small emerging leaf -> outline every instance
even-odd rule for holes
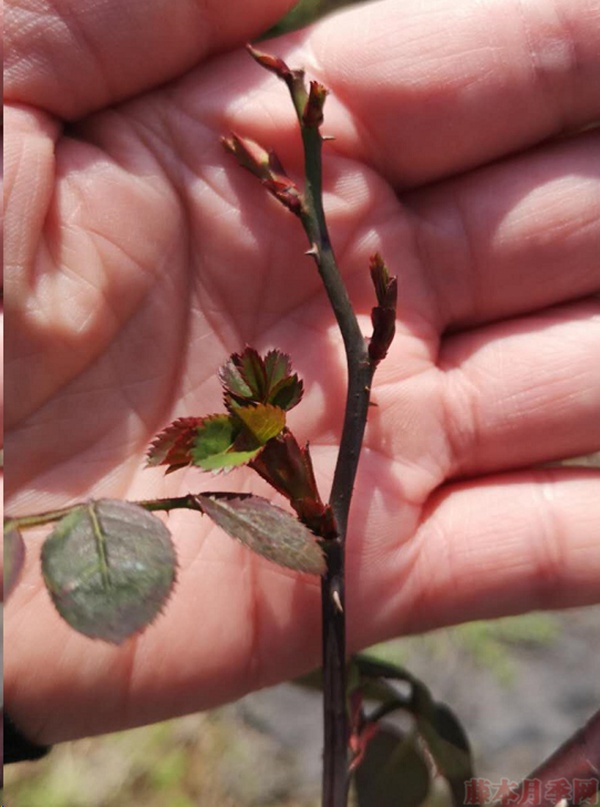
[[[4,553],[3,586],[2,599],[8,599],[18,580],[24,563],[25,555],[25,546],[23,540],[19,531],[16,527],[9,524],[4,532]]]
[[[226,407],[232,412],[236,406],[255,404],[270,404],[287,411],[300,402],[303,392],[303,386],[297,375],[291,373],[291,364],[288,356],[275,350],[268,352],[264,359],[252,348],[247,347],[241,354],[233,354],[218,373],[223,387]]]
[[[379,253],[375,253],[370,259],[370,263],[369,267],[372,281],[375,289],[378,305],[381,307],[395,309],[397,300],[397,278],[390,275],[389,270],[383,259]]]
[[[253,551],[282,566],[299,571],[315,574],[323,574],[325,570],[325,558],[314,534],[294,516],[261,497],[248,494],[199,494],[196,498],[204,513],[232,537],[236,538]]]
[[[373,327],[373,334],[369,346],[369,356],[372,362],[376,365],[386,356],[395,334],[397,291],[397,278],[390,275],[388,268],[380,255],[377,253],[370,258],[370,274],[375,289],[378,305],[372,309],[371,316]]]
[[[309,128],[319,128],[323,121],[323,109],[328,91],[325,86],[316,81],[311,81],[309,93],[302,115],[302,123]]]
[[[306,96],[306,91],[304,87],[304,71],[300,69],[290,69],[286,63],[280,58],[260,51],[249,44],[245,46],[251,56],[257,61],[257,63],[270,72],[274,73],[277,77],[285,82],[289,89],[293,97],[303,92]]]
[[[241,354],[233,353],[219,372],[219,376],[226,395],[226,404],[229,396],[240,405],[251,403],[264,402],[264,395],[266,384],[266,377],[264,365],[258,352],[252,348],[247,347]]]
[[[76,630],[85,635],[117,644],[143,629],[154,620],[166,602],[172,590],[176,575],[176,556],[169,532],[161,521],[138,505],[121,501],[102,500],[75,508],[59,522],[44,544],[42,550],[42,573],[53,602],[61,616]]]
[[[226,150],[235,157],[239,165],[249,171],[260,180],[264,187],[294,214],[300,216],[304,211],[304,202],[298,186],[285,172],[276,154],[272,151],[267,151],[248,138],[241,138],[233,132],[230,137],[221,139],[221,143]]]

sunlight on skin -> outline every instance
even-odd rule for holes
[[[598,470],[534,470],[530,466],[600,448],[598,346],[600,269],[600,145],[596,130],[561,139],[566,124],[574,130],[598,119],[599,14],[590,2],[438,2],[425,14],[420,3],[372,3],[270,44],[270,50],[299,63],[330,87],[325,128],[337,138],[325,151],[326,198],[333,241],[366,334],[373,297],[367,270],[369,255],[378,249],[399,279],[398,336],[378,373],[350,522],[348,573],[349,643],[353,649],[405,632],[478,617],[597,602],[600,579]],[[304,401],[289,417],[300,443],[309,439],[322,495],[331,485],[345,392],[345,364],[333,320],[297,223],[222,151],[218,138],[232,128],[275,148],[290,172],[301,178],[298,140],[285,88],[252,64],[239,45],[279,17],[289,3],[245,3],[243,15],[232,0],[223,5],[186,3],[178,20],[161,18],[162,3],[144,3],[143,21],[123,16],[122,4],[78,5],[76,26],[62,2],[54,3],[56,21],[40,40],[26,31],[19,7],[8,7],[6,177],[8,513],[35,512],[90,496],[143,498],[202,490],[247,490],[270,496],[264,484],[244,471],[213,478],[191,469],[168,476],[142,466],[151,437],[175,417],[222,410],[217,368],[244,344],[287,351],[307,387]],[[29,536],[26,571],[6,610],[6,696],[12,717],[33,739],[48,742],[116,729],[208,707],[307,670],[319,663],[319,580],[294,574],[253,556],[192,512],[169,516],[180,559],[177,589],[164,614],[144,634],[115,649],[79,636],[60,621],[41,585],[37,559],[41,536]]]

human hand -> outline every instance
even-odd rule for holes
[[[442,2],[430,5],[389,1],[354,9],[267,46],[330,88],[324,131],[337,137],[325,149],[326,201],[333,243],[366,334],[372,299],[367,257],[378,249],[399,279],[398,331],[390,353],[376,373],[371,411],[351,515],[348,550],[347,609],[351,650],[400,634],[469,619],[597,602],[600,583],[600,481],[598,471],[535,466],[600,449],[600,303],[600,144],[597,130],[581,131],[599,118],[600,21],[598,2]],[[238,45],[278,17],[290,2],[198,4],[181,4],[176,13],[157,0],[131,5],[58,2],[50,5],[38,0],[40,18],[8,3],[6,76],[8,467],[9,513],[36,512],[89,497],[138,499],[210,489],[266,490],[246,471],[212,479],[191,468],[164,478],[160,469],[144,469],[144,455],[152,436],[177,415],[202,415],[221,408],[216,368],[245,344],[288,351],[308,391],[288,421],[300,441],[309,440],[321,490],[327,496],[343,411],[344,359],[339,336],[297,222],[223,152],[218,138],[232,129],[276,150],[289,172],[301,178],[300,150],[291,109],[281,84],[254,65]],[[295,575],[252,555],[193,512],[169,516],[180,559],[178,586],[163,616],[143,634],[116,649],[77,635],[58,618],[40,582],[36,539],[30,540],[28,565],[6,611],[6,699],[12,718],[33,739],[44,743],[125,727],[215,705],[319,664],[319,580]]]

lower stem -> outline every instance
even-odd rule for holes
[[[342,545],[337,541],[330,541],[325,547],[327,555],[327,571],[322,580],[322,627],[324,747],[322,807],[346,807],[349,783],[347,758],[348,738],[348,725],[346,705],[345,615],[344,608],[344,557]]]

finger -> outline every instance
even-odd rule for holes
[[[58,139],[58,126],[52,118],[29,107],[10,107],[4,112],[7,121],[6,156],[7,209],[5,235],[8,334],[7,355],[12,386],[7,397],[6,425],[14,427],[97,361],[130,322],[135,339],[155,339],[156,321],[147,321],[152,304],[148,295],[158,282],[161,286],[155,317],[167,311],[180,323],[187,303],[182,292],[181,256],[187,251],[181,244],[181,220],[175,197],[157,169],[155,159],[147,149],[137,148],[134,159],[139,167],[144,162],[144,181],[132,182],[127,170],[115,161],[102,160],[103,171],[92,171],[99,155],[76,141]],[[160,345],[174,347],[172,340],[179,330],[176,326],[163,335]],[[136,209],[136,221],[133,225],[127,212]],[[169,264],[170,273],[162,272],[163,259]]]
[[[405,202],[414,214],[415,242],[420,264],[434,293],[431,297],[439,329],[462,327],[531,311],[600,291],[600,138],[597,133],[588,133],[549,146],[406,196]]]
[[[600,339],[600,301],[592,300],[549,310],[537,315],[502,323],[448,338],[442,345],[439,366],[444,373],[444,423],[449,449],[448,476],[471,475],[585,454],[600,449],[600,364],[598,360]]]
[[[351,148],[396,183],[415,185],[472,167],[597,120],[600,116],[600,97],[597,78],[600,70],[600,8],[597,0],[557,0],[551,4],[535,0],[482,3],[477,0],[443,0],[425,5],[417,0],[401,3],[389,2],[368,5],[321,24],[310,39],[312,54],[334,96],[351,112],[353,126],[332,133],[339,136],[338,149]]]
[[[600,472],[559,469],[533,473],[499,476],[474,484],[457,484],[442,490],[431,506],[412,544],[405,549],[403,562],[410,566],[410,574],[398,595],[396,616],[410,631],[420,631],[429,627],[471,619],[490,618],[541,609],[553,609],[594,604],[600,601],[600,546],[597,541],[600,521]]]
[[[228,0],[217,4],[206,1],[180,0],[175,6],[163,0],[138,0],[126,3],[110,0],[105,3],[35,0],[26,5],[14,3],[7,5],[5,20],[6,59],[4,77],[5,100],[32,105],[65,119],[73,119],[172,79],[208,56],[260,34],[281,17],[293,5],[292,0]]]

